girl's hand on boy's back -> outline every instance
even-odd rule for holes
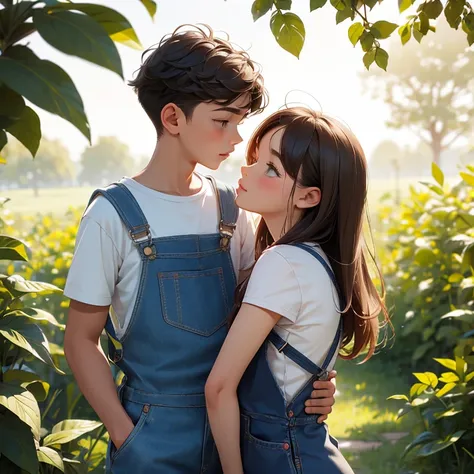
[[[318,422],[321,423],[327,419],[329,414],[332,412],[332,408],[335,403],[336,379],[337,372],[334,370],[330,372],[329,371],[328,380],[324,381],[321,380],[314,382],[313,387],[314,389],[311,394],[311,398],[305,402],[306,407],[304,411],[308,414],[318,414],[322,415],[318,418]]]

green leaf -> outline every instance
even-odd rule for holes
[[[410,7],[414,2],[414,0],[398,0],[399,10],[400,14],[401,13]]]
[[[439,17],[443,10],[443,6],[440,0],[427,0],[418,7],[418,12],[422,11],[431,19],[435,19]]]
[[[51,357],[49,347],[49,343],[42,330],[36,324],[31,323],[29,319],[22,316],[6,315],[0,319],[0,335],[15,345],[27,351],[38,359],[54,368],[59,374],[64,374],[61,370],[56,367]]]
[[[305,28],[303,23],[299,17],[293,13],[289,12],[283,14],[277,11],[272,15],[270,24],[271,30],[278,43],[282,48],[299,58],[305,39]]]
[[[54,11],[49,14],[43,9],[36,9],[33,15],[33,20],[38,32],[46,42],[64,53],[76,56],[113,71],[123,78],[123,74],[121,60],[115,44],[109,37],[103,27],[91,18],[85,15],[68,11]]]
[[[36,321],[36,322],[43,323],[43,322],[51,324],[59,328],[64,329],[65,325],[58,322],[56,318],[53,315],[46,311],[38,308],[22,308],[21,311],[24,315]]]
[[[474,176],[470,174],[463,172],[461,172],[460,175],[461,177],[465,182],[471,186],[474,186]]]
[[[349,27],[348,31],[348,35],[351,42],[354,46],[356,45],[364,31],[364,27],[360,22],[356,22]]]
[[[26,245],[22,242],[14,238],[4,235],[0,235],[0,260],[28,261],[27,249]]]
[[[458,309],[459,310],[454,310],[442,316],[441,319],[444,319],[453,318],[460,321],[473,322],[474,324],[474,311],[470,310],[466,310]]]
[[[373,24],[371,28],[372,33],[375,38],[384,39],[388,38],[398,27],[398,25],[387,21],[378,21]]]
[[[63,458],[63,461],[65,469],[65,474],[87,474],[89,472],[93,472],[93,464],[90,459],[96,456],[96,450],[95,448],[92,455],[87,462],[81,462],[77,460],[73,459]],[[103,461],[106,455],[106,449],[100,458],[100,462],[96,465],[103,465]],[[91,470],[89,471],[89,462],[91,465]],[[102,442],[99,440],[98,445]]]
[[[442,388],[436,392],[436,397],[439,398],[440,398],[445,395],[450,391],[456,386],[456,383],[449,383],[445,384],[443,388]]]
[[[428,389],[429,385],[424,383],[415,383],[410,389],[410,399],[413,399],[421,395]]]
[[[65,444],[78,438],[83,435],[96,429],[102,425],[100,422],[88,420],[66,420],[59,423],[54,426],[51,434],[44,438],[43,443],[44,446],[49,446]]]
[[[418,248],[415,253],[414,258],[415,262],[419,264],[424,266],[428,266],[436,262],[436,256],[432,250],[428,248]]]
[[[374,61],[375,60],[375,56],[376,48],[374,48],[367,52],[363,57],[363,62],[368,71],[369,70],[370,66]]]
[[[353,14],[353,12],[351,8],[347,8],[347,9],[340,11],[339,10],[336,14],[336,24],[339,24],[349,18],[352,18]]]
[[[439,379],[440,382],[447,383],[451,383],[459,381],[459,376],[456,374],[452,372],[444,372],[440,378]]]
[[[465,380],[466,383],[473,379],[474,379],[474,371],[470,372],[470,373],[466,375]]]
[[[431,183],[423,182],[419,182],[424,186],[425,186],[431,190],[432,191],[439,195],[444,195],[443,189],[438,186]]]
[[[430,372],[426,372],[424,373],[415,373],[413,374],[421,383],[433,388],[434,390],[438,384],[438,379],[436,375],[434,373]]]
[[[346,4],[344,0],[330,0],[330,2],[336,10],[341,11],[345,9],[346,9]]]
[[[402,394],[398,394],[400,395],[393,395],[387,398],[387,400],[403,400],[407,401],[409,400],[407,396]]]
[[[90,131],[82,100],[74,84],[65,71],[52,62],[38,59],[26,46],[12,46],[0,59],[0,80],[17,92],[36,105],[67,120],[79,129],[90,142]]]
[[[2,435],[0,438],[0,452],[3,455],[0,460],[7,458],[18,467],[31,474],[37,474],[39,471],[39,467],[36,452],[35,441],[30,427],[22,421],[10,411],[6,411],[0,410],[0,424]]]
[[[464,2],[457,0],[449,0],[446,5],[444,10],[445,16],[449,24],[452,28],[457,29],[461,22],[461,15],[463,11],[464,7]]]
[[[140,2],[144,5],[152,19],[154,19],[155,14],[156,16],[157,9],[157,5],[155,1],[151,0],[140,0]]]
[[[34,156],[36,155],[42,136],[40,123],[40,119],[34,110],[27,106],[23,109],[23,112],[18,121],[6,128],[7,131],[21,142],[30,152]]]
[[[445,185],[444,184],[444,175],[442,171],[439,167],[435,162],[432,162],[432,175],[436,182],[441,186]]]
[[[59,3],[50,10],[76,10],[84,13],[102,26],[112,40],[126,45],[135,49],[141,49],[142,47],[135,31],[127,18],[117,11],[103,5],[99,5],[84,3]]]
[[[453,371],[457,370],[456,369],[456,364],[455,360],[444,358],[434,358],[434,360],[443,366]]]
[[[463,412],[463,410],[456,410],[455,408],[451,408],[447,410],[440,413],[436,414],[436,418],[438,419],[446,417],[450,417]]]
[[[429,395],[425,395],[423,396],[419,396],[411,401],[412,408],[413,407],[418,407],[426,404],[430,401],[431,397]]]
[[[382,69],[386,71],[387,68],[389,55],[388,54],[385,50],[379,47],[376,48],[375,57],[375,61],[378,66]]]
[[[420,22],[415,22],[413,25],[413,35],[417,42],[420,44],[424,36],[421,32],[420,29]]]
[[[425,35],[427,34],[430,28],[429,18],[428,17],[424,12],[420,12],[419,17],[420,25],[419,29],[422,34]]]
[[[32,281],[25,280],[22,276],[18,275],[13,275],[8,277],[0,276],[0,280],[7,289],[15,296],[20,296],[24,294],[30,293],[43,294],[58,293],[62,293],[62,290],[54,285],[47,283],[42,282]]]
[[[436,437],[432,432],[428,431],[424,431],[417,436],[405,449],[402,455],[402,459],[406,457],[406,455],[416,447],[422,445],[426,444],[431,441],[432,441],[437,438]]]
[[[406,25],[402,25],[398,30],[398,34],[399,33],[401,39],[402,45],[406,44],[411,38],[411,25],[409,24],[404,24]]]
[[[323,7],[327,2],[327,0],[310,0],[310,12]]]
[[[36,440],[40,440],[40,433],[41,421],[38,403],[32,393],[20,386],[0,382],[0,405],[2,405],[30,427]]]
[[[418,451],[417,456],[422,457],[429,456],[437,452],[441,451],[450,446],[459,440],[465,432],[465,430],[456,432],[452,435],[448,436],[445,440],[436,440],[425,445]]]
[[[274,0],[275,6],[280,9],[283,10],[291,10],[292,0]]]
[[[255,21],[259,19],[259,18],[263,16],[269,11],[270,11],[273,5],[273,0],[255,0],[253,4],[252,5],[251,10],[254,22]]]
[[[465,373],[467,372],[467,363],[463,358],[456,356],[455,355],[456,365],[456,372],[459,376],[460,378],[464,378]]]
[[[37,453],[39,462],[48,464],[53,466],[58,469],[62,472],[64,472],[64,466],[62,458],[58,452],[50,448],[45,446],[41,446]]]
[[[42,381],[37,374],[31,372],[27,372],[22,370],[9,370],[4,373],[4,382],[9,383],[19,382],[22,387],[25,388],[34,395],[35,399],[39,402],[44,401],[47,397],[49,392],[50,386],[47,382]]]
[[[374,43],[374,38],[372,34],[368,31],[364,31],[361,36],[360,39],[360,43],[363,51],[366,52],[370,52]]]
[[[0,128],[4,129],[14,124],[20,117],[25,107],[25,103],[23,97],[5,85],[0,85]]]

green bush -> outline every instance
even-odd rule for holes
[[[455,317],[457,309],[468,310],[472,305],[474,282],[471,271],[474,247],[474,175],[462,172],[463,181],[452,187],[443,186],[444,176],[435,164],[432,171],[437,184],[424,183],[426,190],[410,189],[410,195],[397,210],[381,209],[380,219],[385,226],[387,251],[384,256],[384,271],[388,287],[388,300],[394,305],[393,320],[396,332],[396,341],[389,356],[403,368],[414,368],[421,367],[425,370],[433,368],[433,357],[449,357],[461,335],[469,329],[470,320],[463,317]],[[474,173],[474,166],[469,170]]]

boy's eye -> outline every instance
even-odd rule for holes
[[[214,120],[215,122],[220,124],[222,128],[226,128],[229,122],[228,120]]]
[[[267,169],[265,173],[267,176],[272,177],[280,177],[281,175],[274,165],[271,163],[267,163]]]

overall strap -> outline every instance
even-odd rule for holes
[[[332,343],[321,368],[288,343],[272,329],[267,339],[274,345],[278,352],[282,352],[295,363],[308,372],[317,376],[321,380],[327,379],[328,372],[327,369],[339,348],[343,329],[343,321],[341,316],[340,318],[338,328]],[[338,293],[341,307],[343,309],[343,299],[337,283],[336,278],[331,268],[320,254],[313,248],[305,244],[292,244],[307,251],[319,261],[330,277]]]
[[[218,202],[220,216],[219,219],[219,230],[221,237],[221,248],[227,250],[235,229],[239,211],[235,201],[236,194],[234,188],[223,183],[216,181],[214,177],[210,176],[205,177],[210,181],[213,188],[216,194]]]
[[[128,188],[122,183],[113,183],[106,187],[95,190],[90,199],[89,206],[95,198],[100,195],[107,199],[113,206],[124,224],[130,236],[142,255],[149,259],[156,259],[156,250],[153,243],[149,225],[138,203]]]

